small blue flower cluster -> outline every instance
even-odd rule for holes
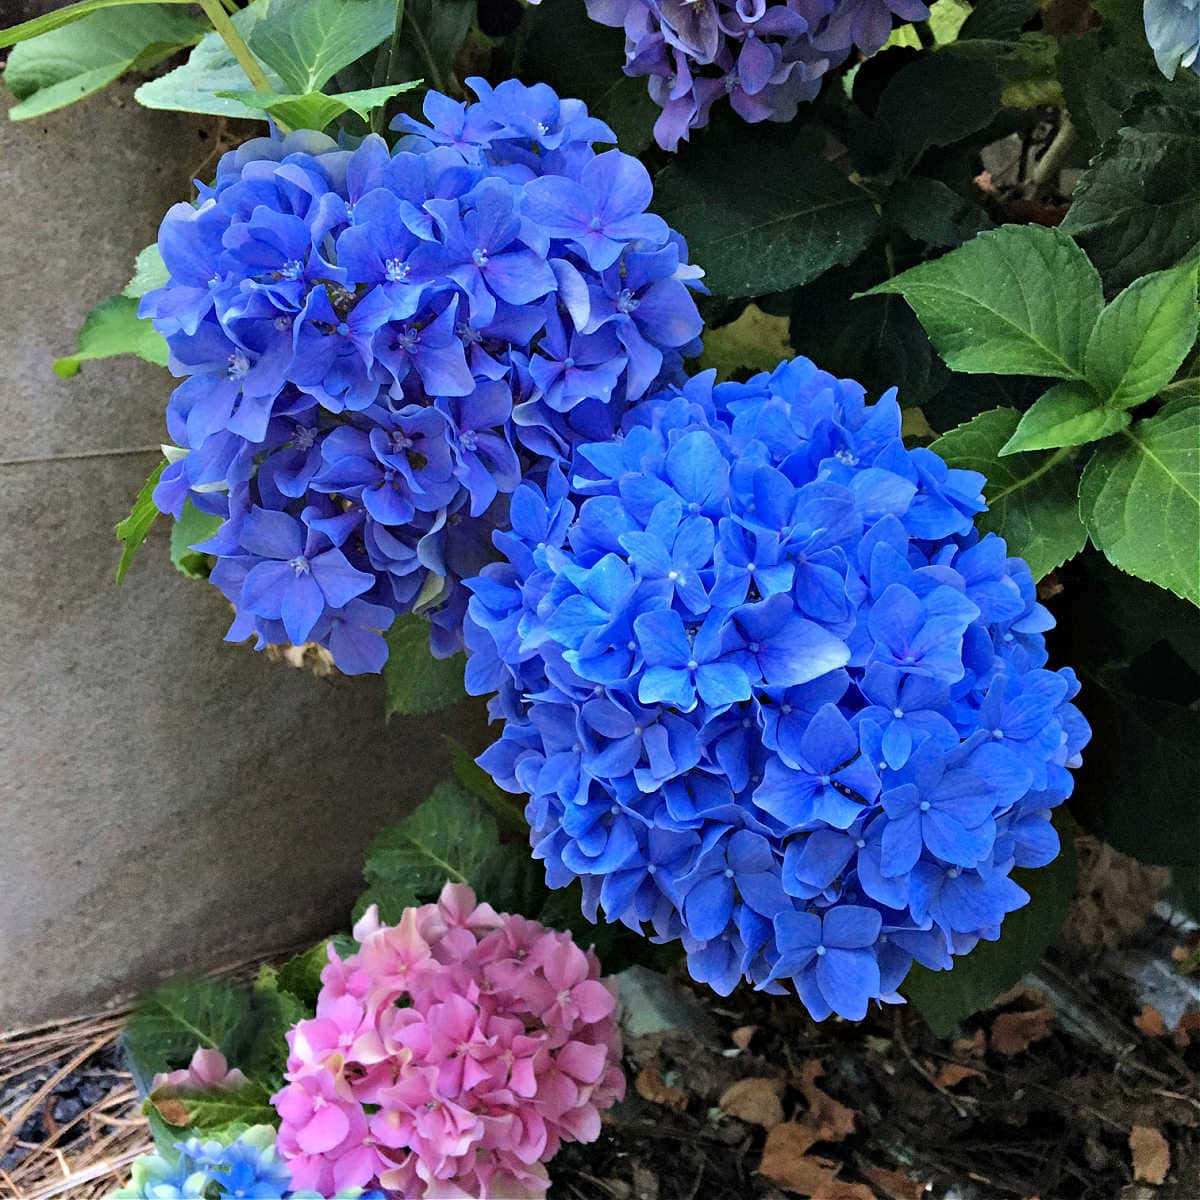
[[[113,1193],[112,1200],[215,1200],[219,1197],[242,1197],[263,1200],[318,1200],[316,1192],[291,1191],[291,1173],[286,1163],[278,1157],[275,1148],[275,1129],[270,1126],[254,1126],[228,1143],[213,1139],[193,1138],[175,1145],[176,1157],[171,1159],[158,1155],[143,1156],[133,1163],[131,1184]],[[338,1200],[384,1200],[381,1192],[364,1192],[357,1188],[338,1193]]]
[[[680,374],[682,355],[696,352],[701,323],[692,295],[702,272],[688,265],[685,242],[648,209],[651,179],[639,161],[616,150],[597,154],[593,144],[617,139],[582,103],[510,80],[495,88],[476,78],[474,104],[428,93],[424,124],[406,116],[395,152],[374,135],[350,151],[311,131],[251,140],[222,158],[214,184],[167,213],[158,240],[170,281],[144,298],[141,309],[168,341],[171,371],[183,377],[167,408],[171,460],[153,495],[159,508],[179,518],[186,500],[225,521],[212,539],[193,548],[218,556],[211,580],[236,607],[232,641],[256,634],[260,644],[320,642],[345,673],[380,670],[388,652],[382,635],[397,614],[416,609],[431,614],[433,650],[442,657],[459,648],[466,597],[455,584],[489,559],[491,531],[506,524],[508,496],[521,480],[585,442],[608,438],[625,407]]]
[[[581,446],[571,484],[555,469],[544,488],[524,482],[512,496],[511,528],[493,539],[504,557],[469,582],[467,684],[505,724],[502,736],[479,760],[503,788],[527,794],[532,846],[554,889],[581,878],[586,911],[640,930],[649,921],[659,942],[682,938],[692,975],[725,995],[743,976],[773,991],[789,978],[813,1016],[863,1017],[870,1001],[891,1001],[914,959],[935,970],[999,931],[1005,915],[1029,899],[1009,871],[1048,864],[1060,849],[1049,811],[1065,799],[1089,728],[1071,701],[1079,686],[1071,670],[1047,671],[1043,632],[1052,626],[1027,567],[994,534],[979,538],[972,517],[984,509],[981,474],[951,468],[928,448],[905,449],[894,391],[867,405],[863,389],[798,358],[746,382],[714,385],[709,372],[637,406],[613,441]]]
[[[599,23],[624,29],[626,37],[626,75],[648,77],[650,94],[663,111],[655,126],[656,141],[665,149],[673,151],[692,129],[706,126],[713,104],[725,98],[746,122],[792,120],[800,102],[815,99],[825,74],[845,61],[854,49],[868,56],[879,50],[890,37],[894,16],[906,21],[926,19],[930,10],[919,0],[587,0],[588,13]]]
[[[1144,22],[1147,39],[1153,51],[1160,71],[1169,79],[1174,79],[1181,67],[1200,75],[1200,0],[1144,0]]]

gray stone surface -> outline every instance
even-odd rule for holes
[[[320,680],[221,641],[229,612],[215,590],[180,577],[168,563],[165,527],[154,530],[122,589],[112,583],[117,553],[112,531],[156,459],[151,448],[161,439],[166,373],[131,359],[86,365],[78,379],[61,381],[49,371],[53,356],[68,352],[87,308],[125,284],[135,255],[210,151],[212,133],[197,120],[141,110],[122,86],[34,123],[11,124],[0,113],[0,188],[6,214],[0,239],[0,944],[0,1028],[92,1009],[180,970],[198,970],[326,932],[342,923],[359,883],[362,849],[381,826],[404,815],[445,772],[443,730],[478,745],[477,715],[469,706],[422,721],[383,723],[379,680]]]

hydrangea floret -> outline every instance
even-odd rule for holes
[[[792,120],[800,103],[816,98],[824,75],[854,53],[873,55],[889,40],[895,16],[905,21],[924,20],[930,12],[922,0],[587,0],[588,13],[599,23],[624,29],[626,37],[626,75],[648,78],[649,93],[663,111],[655,124],[655,138],[664,149],[672,150],[695,129],[707,125],[713,105],[726,98],[737,115],[750,122]]]
[[[1146,34],[1160,71],[1169,79],[1173,79],[1181,67],[1200,75],[1200,0],[1146,0],[1144,7],[1144,21]]]
[[[472,81],[474,104],[427,93],[424,122],[402,116],[395,150],[376,134],[350,150],[313,131],[257,138],[222,156],[214,183],[166,214],[157,242],[170,277],[139,308],[168,341],[170,369],[182,379],[168,403],[169,462],[153,494],[158,508],[179,518],[186,500],[223,521],[213,537],[192,547],[218,557],[211,579],[237,610],[228,638],[268,644],[319,642],[346,673],[380,670],[388,652],[382,635],[399,613],[418,610],[431,616],[433,652],[444,657],[459,648],[466,596],[456,585],[491,557],[490,534],[507,523],[508,497],[523,477],[537,476],[579,442],[608,438],[626,407],[680,372],[682,356],[697,351],[701,321],[692,297],[702,272],[688,264],[685,243],[648,209],[653,193],[648,171],[629,154],[595,148],[617,138],[577,100],[560,100],[548,86]]]
[[[725,995],[743,978],[774,992],[790,981],[814,1017],[862,1018],[873,1001],[892,1002],[913,960],[939,970],[980,940],[998,938],[1005,915],[1029,900],[1010,869],[1047,865],[1060,850],[1050,811],[1067,797],[1089,729],[1071,701],[1079,686],[1071,669],[1049,670],[1043,633],[1053,625],[1023,560],[1008,557],[1001,537],[977,534],[972,518],[985,510],[981,474],[951,468],[930,448],[905,448],[895,390],[870,405],[862,387],[797,358],[747,381],[716,384],[707,372],[638,406],[617,439],[580,447],[575,475],[552,472],[545,487],[524,482],[511,499],[512,529],[494,536],[503,558],[469,582],[467,690],[484,695],[504,733],[479,761],[503,788],[527,794],[532,847],[553,889],[581,879],[586,913],[683,943],[692,975]]]
[[[378,1186],[400,1198],[541,1197],[548,1185],[545,1165],[564,1141],[592,1141],[600,1134],[600,1113],[624,1094],[614,987],[602,980],[595,953],[582,951],[569,936],[521,917],[497,913],[464,885],[447,885],[437,903],[406,909],[398,926],[382,925],[373,905],[354,928],[361,948],[343,961],[331,946],[315,1018],[298,1023],[289,1035],[288,1084],[272,1099],[281,1118],[278,1144],[292,1171],[293,1185],[327,1194],[351,1186]]]

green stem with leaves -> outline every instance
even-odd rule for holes
[[[273,89],[262,67],[236,29],[220,0],[198,0],[214,29],[222,39],[244,72],[256,91],[271,92]]]

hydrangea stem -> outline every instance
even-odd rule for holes
[[[269,92],[273,90],[262,67],[236,29],[222,5],[220,0],[199,0],[200,5],[213,26],[243,70],[256,91]]]

